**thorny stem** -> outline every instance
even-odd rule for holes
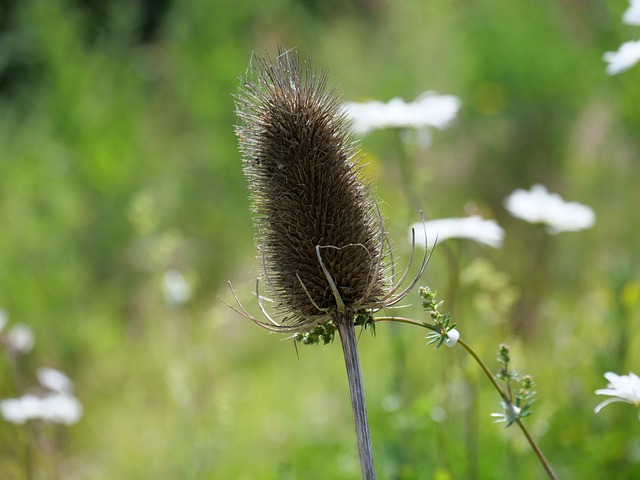
[[[506,402],[511,403],[509,398],[500,386],[497,380],[484,362],[470,346],[460,337],[457,342],[471,355],[490,381],[501,397]],[[527,439],[530,445],[538,457],[550,479],[557,480],[557,477],[536,441],[522,422],[520,418],[515,421]],[[377,322],[396,322],[405,323],[422,327],[438,332],[440,330],[436,327],[428,323],[402,317],[380,317],[373,319]]]
[[[352,315],[348,313],[335,319],[341,341],[346,367],[351,399],[361,468],[363,480],[375,480],[376,476],[373,463],[373,456],[362,377],[357,347],[355,330]]]

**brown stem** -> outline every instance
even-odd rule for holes
[[[352,315],[346,314],[335,319],[341,341],[345,362],[352,404],[359,455],[362,475],[363,480],[375,480],[376,476],[373,463],[373,456],[368,421],[365,398],[355,332]]]

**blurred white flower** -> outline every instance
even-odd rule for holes
[[[445,339],[444,343],[446,346],[451,348],[454,347],[458,340],[460,336],[459,331],[458,332],[455,328],[450,330],[447,333],[448,337]]]
[[[640,26],[640,0],[629,0],[630,4],[628,8],[624,13],[622,19],[625,24],[631,25],[635,25]]]
[[[548,192],[544,186],[536,184],[528,191],[521,189],[516,190],[506,198],[504,203],[506,208],[513,216],[531,223],[545,224],[548,233],[555,234],[566,231],[576,231],[589,228],[595,224],[595,214],[591,208],[577,202],[566,202],[557,194]]]
[[[5,310],[4,309],[0,309],[0,332],[2,332],[8,321],[8,316]]]
[[[410,240],[411,238],[411,228],[415,233],[415,243],[419,246],[427,246],[427,248],[432,248],[436,242],[440,242],[452,238],[469,239],[496,248],[500,248],[506,232],[499,226],[495,220],[487,220],[478,215],[474,215],[469,217],[440,219],[414,223],[410,228]]]
[[[53,393],[41,398],[40,403],[40,416],[43,420],[55,423],[62,423],[68,425],[78,422],[82,415],[83,411],[82,405],[77,398],[69,394],[63,393]]]
[[[16,399],[9,399],[0,401],[0,414],[9,422],[17,424],[23,424],[28,420],[37,416],[39,412],[39,398],[32,394],[28,394]]]
[[[163,291],[165,300],[169,305],[176,306],[182,305],[190,300],[192,294],[191,289],[184,276],[179,270],[172,269],[165,272],[163,276]]]
[[[18,398],[8,399],[0,401],[0,413],[4,419],[12,423],[18,424],[22,424],[29,420],[36,419],[41,419],[45,421],[56,423],[71,424],[75,423],[81,418],[83,411],[82,406],[78,400],[73,396],[65,393],[51,393],[41,397],[31,394],[27,394]]]
[[[612,372],[606,372],[604,375],[609,382],[607,388],[596,390],[596,395],[607,395],[613,397],[604,401],[595,407],[594,412],[597,413],[605,406],[614,402],[623,402],[632,404],[640,408],[640,378],[632,372],[628,375],[618,375]]]
[[[29,353],[32,349],[34,344],[34,337],[32,329],[27,325],[20,323],[15,325],[8,331],[7,336],[8,343],[11,349],[21,354]]]
[[[70,393],[73,389],[73,383],[65,374],[55,369],[47,367],[39,368],[36,374],[41,385],[53,391],[60,393]]]
[[[616,52],[605,52],[603,55],[603,60],[608,63],[606,70],[607,75],[614,75],[632,68],[640,59],[640,40],[637,41],[629,41],[622,44]]]
[[[379,101],[370,101],[362,103],[350,102],[344,105],[345,114],[353,123],[354,132],[359,135],[364,135],[374,129],[393,128],[410,128],[433,127],[440,129],[446,128],[455,118],[461,105],[460,98],[450,95],[440,95],[432,91],[427,91],[418,96],[413,102],[408,103],[397,97],[386,103]]]

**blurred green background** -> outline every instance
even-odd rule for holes
[[[414,98],[426,89],[459,96],[464,104],[454,127],[435,134],[430,149],[410,149],[410,184],[403,180],[397,132],[379,131],[361,141],[402,266],[408,257],[407,229],[423,208],[433,217],[459,216],[472,210],[497,219],[507,232],[504,248],[495,251],[466,243],[436,250],[423,281],[441,294],[464,336],[493,368],[498,343],[510,343],[516,367],[534,376],[539,392],[533,416],[526,420],[561,478],[640,478],[640,425],[637,408],[619,403],[594,416],[595,390],[605,387],[604,371],[640,373],[640,223],[640,67],[610,78],[605,74],[602,53],[640,36],[640,28],[622,25],[619,17],[628,4],[621,0],[502,1],[278,0],[264,2],[209,0],[170,1],[15,0],[2,2],[0,19],[0,304],[13,324],[20,321],[34,328],[36,347],[18,367],[0,361],[0,398],[16,397],[35,382],[33,373],[38,366],[58,367],[73,379],[85,413],[79,424],[45,432],[50,443],[37,442],[32,459],[36,478],[92,479],[358,479],[359,467],[340,345],[298,348],[242,319],[221,302],[233,300],[225,282],[231,279],[250,310],[257,311],[251,293],[260,266],[255,259],[248,195],[234,133],[234,94],[253,52],[275,54],[278,45],[297,47],[327,71],[348,100]],[[519,431],[492,424],[489,414],[500,410],[498,397],[461,349],[427,348],[423,331],[380,324],[375,338],[362,333],[360,344],[377,471],[381,479],[546,478]],[[551,237],[507,214],[501,202],[511,191],[536,183],[593,207],[598,219],[593,229]],[[0,425],[0,479],[23,479],[24,445],[34,431],[2,421]],[[182,308],[169,305],[163,299],[162,276],[169,268],[182,271],[195,294]],[[418,307],[408,307],[402,315],[424,318]],[[481,265],[479,282],[469,272]],[[405,303],[420,304],[416,292]]]

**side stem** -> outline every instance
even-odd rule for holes
[[[474,350],[460,337],[457,343],[461,345],[474,359],[483,371],[505,403],[511,403],[511,399],[504,393],[497,380],[484,362]],[[539,446],[524,424],[522,422],[520,418],[515,421],[525,436],[541,463],[547,474],[551,480],[557,480],[557,477],[550,464],[547,460]],[[410,324],[429,329],[433,331],[440,331],[436,327],[428,323],[402,317],[379,317],[374,320],[377,322],[397,322]]]
[[[352,315],[346,314],[335,319],[341,341],[347,374],[354,418],[361,470],[363,480],[375,480],[376,476],[373,463],[373,457],[365,398],[355,332]]]
[[[522,422],[520,418],[515,421],[527,439],[530,445],[539,459],[550,479],[557,480],[557,476],[550,465],[536,441]],[[505,402],[512,403],[508,397],[504,392],[491,372],[486,365],[469,345],[460,338],[458,342],[476,361],[476,362],[481,368],[499,393]]]

